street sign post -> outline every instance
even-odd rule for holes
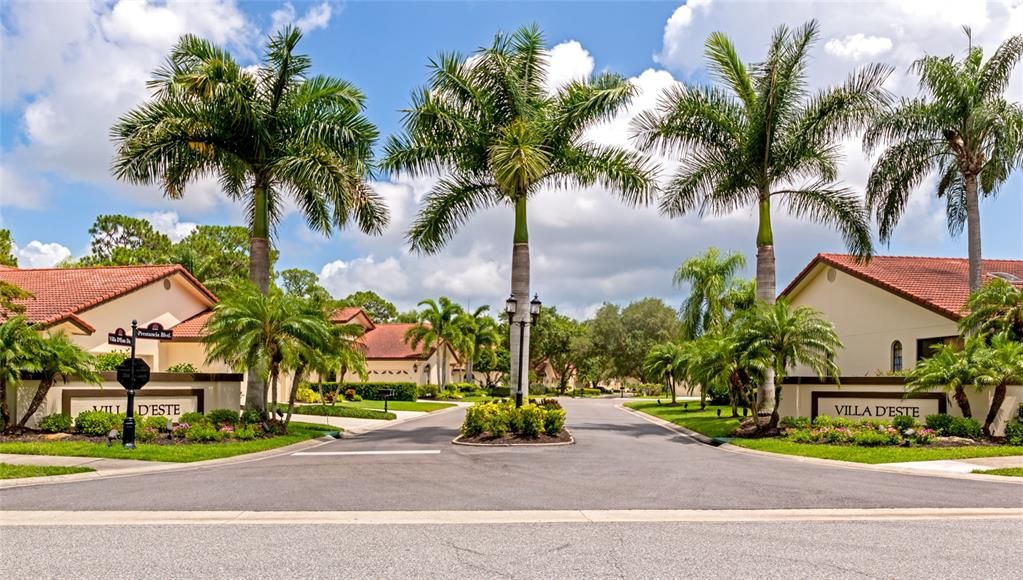
[[[131,350],[130,357],[116,368],[118,382],[127,390],[127,411],[123,426],[122,442],[126,449],[135,449],[135,434],[134,401],[135,391],[141,388],[150,381],[150,368],[144,360],[136,357],[136,342],[138,338],[161,340],[169,340],[173,338],[173,331],[164,329],[160,323],[155,322],[151,323],[145,328],[138,328],[137,320],[133,320],[131,324],[131,335],[127,334],[123,328],[118,328],[113,332],[108,334],[108,343],[121,346],[129,346]]]

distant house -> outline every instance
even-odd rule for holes
[[[330,318],[335,324],[359,324],[366,330],[361,339],[367,361],[368,381],[373,382],[386,382],[390,381],[411,382],[418,384],[439,384],[440,350],[433,348],[426,350],[421,343],[414,349],[405,339],[405,335],[416,324],[402,323],[375,323],[362,308],[343,308],[335,311]],[[461,362],[457,354],[450,346],[445,346],[448,350],[447,361],[449,366],[448,379],[451,383],[461,381],[460,372]],[[345,379],[350,381],[357,380],[350,376]]]
[[[821,414],[859,418],[888,418],[897,414],[909,414],[922,419],[929,414],[943,412],[958,414],[958,408],[939,392],[925,393],[904,397],[905,381],[900,372],[913,368],[919,360],[929,355],[935,345],[962,343],[958,324],[964,314],[969,295],[968,260],[959,258],[876,256],[866,263],[844,254],[818,254],[780,294],[794,305],[806,305],[819,310],[833,325],[844,346],[839,352],[836,361],[841,370],[841,380],[820,379],[804,368],[791,369],[783,387],[780,414],[814,416]],[[984,280],[1001,278],[1015,284],[1023,284],[1023,260],[984,260],[982,266]],[[1023,399],[1023,387],[1011,386],[1002,407],[1001,415],[995,424],[996,434]],[[971,388],[968,393],[974,415],[983,417],[990,405],[991,389],[977,392]]]

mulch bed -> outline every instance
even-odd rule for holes
[[[501,446],[502,445],[531,445],[561,443],[568,443],[573,440],[568,430],[564,430],[556,436],[549,436],[542,433],[534,438],[523,437],[516,434],[510,434],[500,437],[496,437],[486,434],[475,437],[467,437],[463,436],[456,439],[460,443],[470,443]]]

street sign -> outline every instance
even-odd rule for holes
[[[139,358],[129,358],[116,367],[117,380],[126,390],[136,390],[140,389],[150,381],[150,368],[144,360]],[[134,365],[134,378],[132,375],[132,368]]]
[[[108,333],[108,344],[123,346],[132,346],[133,342],[131,336],[127,334],[123,328],[118,328],[112,333]]]
[[[165,330],[160,323],[150,323],[146,328],[137,328],[137,337],[140,338],[162,340],[170,340],[173,338],[173,334],[172,330]]]

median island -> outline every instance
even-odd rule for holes
[[[557,399],[535,399],[517,409],[511,401],[500,401],[478,402],[467,409],[465,418],[458,437],[452,443],[467,445],[517,446],[522,445],[566,445],[574,442],[570,433],[564,428],[566,414]]]

